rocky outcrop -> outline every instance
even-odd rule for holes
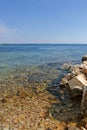
[[[70,73],[66,74],[64,78],[63,77],[60,83],[60,86],[64,86],[66,87],[67,85],[70,90],[72,96],[74,97],[81,96],[82,98],[81,102],[82,106],[83,109],[83,105],[85,109],[87,106],[87,55],[84,55],[82,58],[82,62],[81,64],[71,65],[69,62],[69,66],[67,63],[64,64],[62,68],[68,70],[69,72]]]

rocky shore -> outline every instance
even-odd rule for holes
[[[5,79],[0,81],[0,130],[87,130],[87,109],[86,111],[87,103],[87,86],[87,56],[83,56],[81,64],[75,65],[65,63],[61,68],[59,71],[58,68],[57,64],[47,66],[40,66],[35,68],[19,69],[15,71]],[[60,74],[66,70],[66,73],[64,77]]]
[[[87,55],[84,55],[81,60],[82,60],[82,63],[80,64],[73,65],[65,63],[62,67],[62,68],[67,70],[69,73],[64,76],[66,77],[63,77],[60,83],[61,88],[62,87],[65,87],[70,93],[72,98],[76,101],[76,100],[80,99],[80,107],[81,111],[80,109],[81,113],[80,111],[82,118],[83,116],[82,122],[78,123],[81,124],[81,123],[84,124],[84,129],[82,126],[81,130],[82,129],[86,130],[87,128]]]

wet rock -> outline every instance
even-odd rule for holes
[[[87,61],[87,55],[85,55],[82,57],[82,61]]]

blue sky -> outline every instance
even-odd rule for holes
[[[87,0],[0,0],[0,43],[87,43]]]

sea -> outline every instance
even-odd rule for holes
[[[76,64],[81,63],[81,59],[83,55],[87,54],[87,45],[85,44],[0,44],[0,79],[7,78],[8,78],[8,75],[11,74],[13,75],[18,72],[18,70],[25,69],[29,70],[31,67],[34,72],[34,69],[39,68],[40,68],[38,71],[42,72],[41,71],[41,65],[42,67],[42,69],[47,75],[51,73],[51,74],[55,72],[56,74],[60,69],[62,64],[67,63]],[[49,69],[49,73],[48,71]]]

